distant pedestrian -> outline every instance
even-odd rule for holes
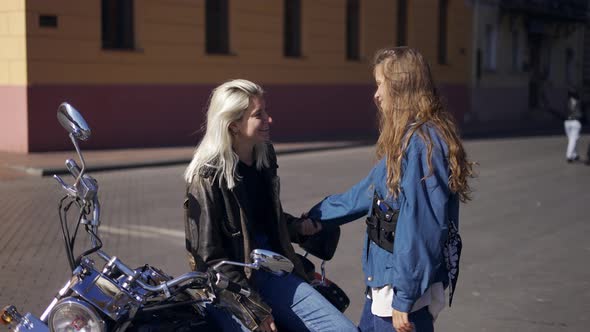
[[[566,159],[568,163],[571,163],[580,159],[580,158],[577,152],[577,142],[580,136],[580,132],[582,127],[583,114],[579,95],[575,89],[571,88],[568,92],[567,111],[567,117],[564,123],[565,132],[568,138],[568,143],[566,151]]]

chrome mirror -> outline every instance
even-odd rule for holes
[[[293,263],[287,258],[281,255],[271,251],[267,250],[260,249],[256,249],[251,252],[250,256],[254,264],[264,269],[277,275],[281,275],[291,273],[294,267]]]
[[[80,113],[72,106],[68,102],[64,102],[58,107],[57,117],[60,124],[76,139],[85,141],[90,137],[91,131],[89,127],[84,119]]]

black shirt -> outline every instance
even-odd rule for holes
[[[272,234],[272,204],[269,190],[269,186],[266,182],[262,171],[256,169],[255,164],[248,166],[240,160],[237,166],[238,174],[242,177],[241,182],[244,187],[246,195],[243,209],[244,208],[246,212],[250,230],[253,236],[255,248],[268,249],[273,250],[272,239],[269,235]]]

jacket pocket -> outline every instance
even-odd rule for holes
[[[223,303],[222,305],[233,315],[241,321],[244,326],[251,330],[256,330],[262,321],[271,314],[271,308],[267,305],[263,303],[247,297],[227,291],[222,291],[219,293]]]

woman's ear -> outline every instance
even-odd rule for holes
[[[229,130],[232,135],[237,135],[239,131],[238,124],[237,126],[236,122],[232,122],[229,126]]]

